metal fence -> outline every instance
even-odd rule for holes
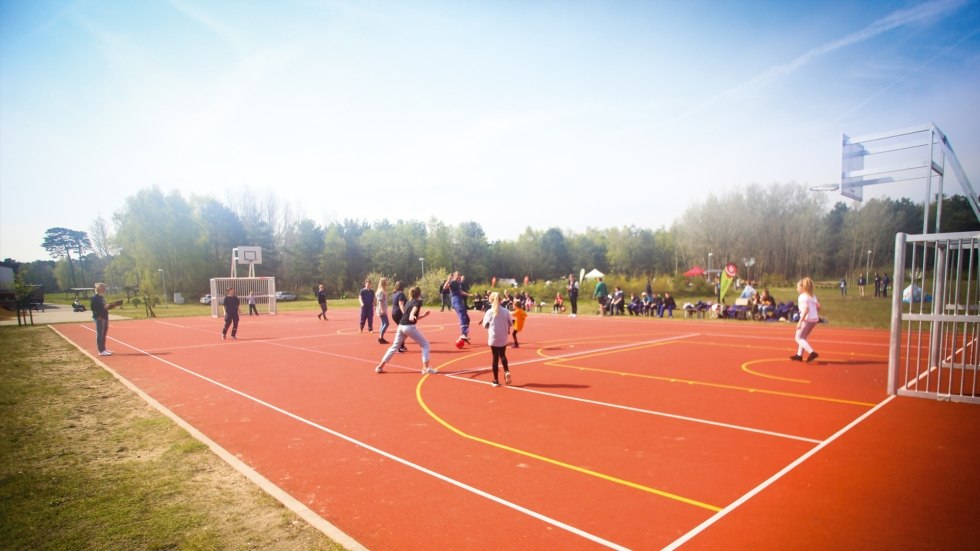
[[[980,361],[980,259],[978,253],[980,234],[973,232],[912,235],[900,233],[896,236],[894,279],[889,357],[888,393],[892,394],[980,404],[980,387],[978,383],[978,365]]]

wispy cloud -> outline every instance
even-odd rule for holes
[[[951,14],[966,4],[968,0],[935,0],[905,9],[895,11],[844,37],[817,46],[786,63],[774,66],[754,77],[727,90],[721,92],[670,120],[668,124],[679,122],[722,102],[745,95],[768,86],[793,73],[821,57],[844,48],[867,41],[895,29],[917,24],[934,22]]]

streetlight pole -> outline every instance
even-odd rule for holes
[[[868,249],[867,254],[866,272],[865,277],[865,283],[866,285],[869,281],[870,267],[870,257],[873,251],[869,250]]]
[[[159,267],[158,271],[162,273],[163,291],[165,308],[168,308],[167,294],[166,285],[165,270]]]
[[[424,257],[420,257],[419,260],[421,264],[422,275],[422,279],[424,279]]]

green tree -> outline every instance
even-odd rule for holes
[[[61,227],[47,229],[42,245],[53,258],[65,258],[69,270],[71,287],[78,287],[75,275],[71,253],[75,252],[80,260],[86,251],[91,250],[91,242],[85,232]],[[84,281],[84,271],[80,264],[81,275]]]

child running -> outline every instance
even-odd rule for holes
[[[820,304],[814,293],[814,283],[810,277],[805,277],[797,283],[797,291],[799,292],[798,305],[800,312],[800,318],[796,328],[795,339],[798,345],[798,352],[789,358],[793,361],[804,361],[803,354],[805,350],[808,354],[804,362],[810,363],[819,356],[807,340],[809,335],[820,320],[819,315]]]
[[[499,387],[498,370],[498,364],[502,363],[504,371],[505,382],[509,385],[511,380],[506,352],[507,338],[512,323],[511,316],[507,309],[500,307],[500,297],[498,292],[492,292],[489,297],[490,307],[483,316],[482,326],[488,329],[488,344],[491,348],[492,356],[493,387]]]
[[[513,348],[519,348],[518,334],[523,328],[527,314],[520,301],[513,302],[514,306],[513,318],[514,318],[512,335],[514,341]]]
[[[400,319],[394,340],[391,346],[386,352],[375,370],[378,373],[384,373],[384,367],[394,354],[399,351],[406,338],[410,337],[420,345],[422,350],[422,374],[433,374],[438,371],[430,367],[430,347],[429,343],[416,326],[419,320],[429,315],[429,311],[421,312],[422,304],[420,288],[416,286],[410,290],[410,298]]]

